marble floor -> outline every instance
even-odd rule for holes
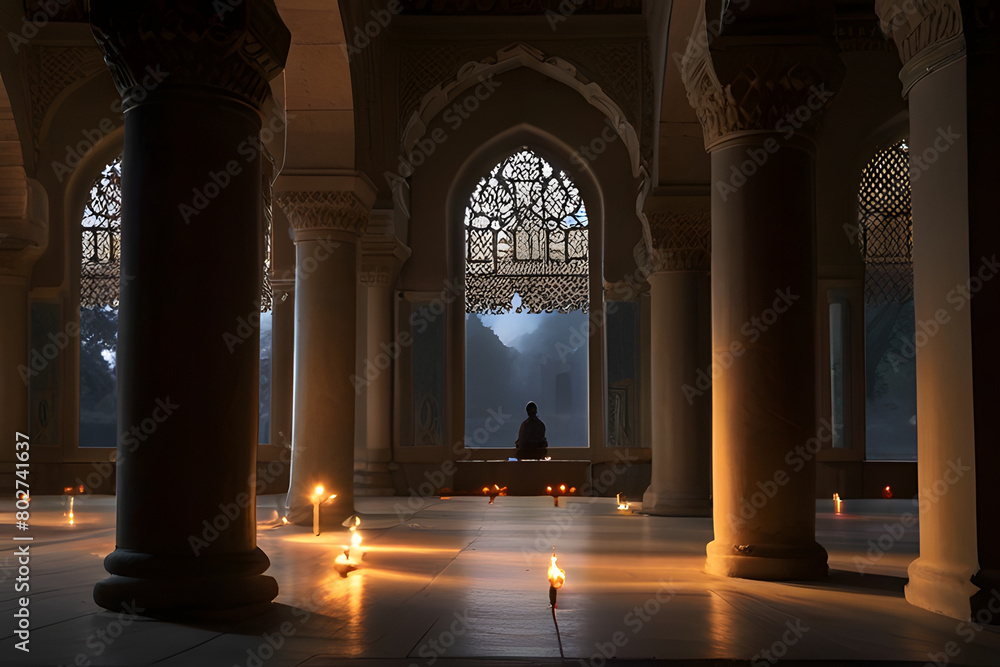
[[[907,564],[917,555],[917,528],[897,529],[892,524],[913,507],[909,501],[846,501],[841,515],[834,514],[830,502],[818,501],[817,537],[830,553],[831,578],[822,583],[774,583],[727,579],[702,573],[704,546],[712,537],[710,519],[652,517],[616,509],[613,499],[563,498],[556,508],[549,497],[501,497],[491,506],[485,498],[358,498],[365,557],[359,569],[341,577],[333,561],[349,538],[346,531],[315,536],[307,528],[281,525],[277,511],[283,497],[266,495],[258,500],[258,539],[282,591],[268,613],[236,623],[182,624],[102,611],[92,602],[92,584],[105,576],[101,559],[114,548],[114,497],[86,495],[76,500],[73,526],[68,523],[64,497],[33,498],[29,654],[16,649],[12,612],[17,608],[15,543],[8,538],[0,554],[0,595],[4,620],[0,664],[63,665],[176,665],[425,667],[555,665],[740,664],[765,665],[777,662],[827,664],[1000,665],[1000,630],[952,620],[908,605],[902,596]],[[549,602],[546,575],[553,544],[567,579],[558,596],[558,636]],[[14,534],[12,511],[1,518]]]

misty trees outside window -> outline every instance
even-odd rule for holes
[[[466,267],[466,445],[473,447],[513,447],[528,401],[538,404],[538,416],[545,424],[549,447],[584,447],[588,445],[588,363],[589,259],[588,216],[580,192],[569,176],[524,146],[494,167],[474,188],[465,216]]]

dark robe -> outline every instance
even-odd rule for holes
[[[536,416],[530,416],[520,424],[517,442],[515,442],[518,458],[545,458],[547,450],[547,441],[545,435],[545,424]]]

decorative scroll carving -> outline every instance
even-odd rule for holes
[[[587,311],[589,307],[589,256],[588,217],[578,189],[564,172],[557,171],[543,159],[523,148],[499,164],[475,187],[465,217],[466,254],[466,311],[472,313],[503,313],[511,311],[515,292],[522,298],[515,312]]]
[[[911,190],[909,176],[909,151],[904,140],[884,150],[878,152],[864,169],[859,190],[858,225],[860,250],[865,260],[866,273],[865,286],[865,300],[867,304],[904,303],[913,297],[913,262],[912,258],[913,224],[911,209]]]
[[[690,104],[695,109],[703,128],[707,148],[728,134],[740,131],[799,131],[811,121],[838,87],[843,77],[844,67],[832,48],[821,46],[802,46],[782,45],[778,47],[762,44],[751,47],[731,47],[722,52],[714,52],[704,46],[708,41],[703,11],[681,62],[681,73]]]
[[[103,51],[111,73],[126,105],[133,103],[132,92],[148,86],[148,75],[158,67],[167,75],[164,87],[192,85],[223,89],[260,109],[269,91],[268,81],[283,69],[290,43],[290,35],[272,2],[253,0],[225,5],[223,10],[206,2],[198,5],[159,0],[137,3],[122,3],[109,0],[91,0],[91,20],[98,43]]]
[[[901,60],[905,64],[918,53],[941,42],[961,35],[963,30],[961,13],[958,0],[913,0],[909,2],[898,0],[876,0],[875,10],[880,19],[882,31],[886,36],[891,37],[896,44]]]
[[[118,157],[105,167],[96,180],[86,203],[82,220],[81,245],[80,302],[81,308],[117,307],[119,299],[121,248],[121,158]]]
[[[708,210],[682,213],[657,213],[647,214],[652,239],[653,263],[658,271],[699,270],[706,271],[710,269],[711,246],[711,215]]]
[[[324,229],[362,234],[368,222],[370,211],[356,193],[349,191],[294,191],[280,193],[275,200],[287,217],[293,229],[298,230]]]

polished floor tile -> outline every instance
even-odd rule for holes
[[[910,508],[905,501],[854,501],[838,516],[822,501],[818,502],[817,538],[830,552],[831,577],[825,582],[760,582],[716,577],[703,573],[704,546],[712,537],[710,519],[663,518],[618,511],[612,499],[564,498],[556,508],[549,497],[501,497],[491,506],[483,497],[426,498],[413,513],[400,498],[358,498],[365,557],[359,569],[341,577],[333,562],[348,540],[347,530],[315,536],[305,527],[279,525],[279,496],[259,498],[258,543],[272,560],[270,571],[282,589],[270,612],[241,622],[171,623],[99,610],[92,600],[92,584],[105,576],[101,559],[114,548],[114,497],[79,497],[71,526],[62,497],[36,498],[32,504],[31,653],[16,651],[11,614],[17,608],[15,542],[0,550],[0,611],[8,619],[0,650],[0,664],[186,665],[427,667],[556,665],[737,664],[807,661],[811,665],[855,663],[930,664],[947,656],[948,664],[1000,665],[1000,633],[997,628],[972,626],[907,605],[903,596],[906,568],[917,552],[918,532],[911,528],[884,550],[872,548],[893,521]],[[566,576],[554,617],[549,603],[546,574],[553,546]],[[960,650],[956,656],[943,654],[949,641]]]

